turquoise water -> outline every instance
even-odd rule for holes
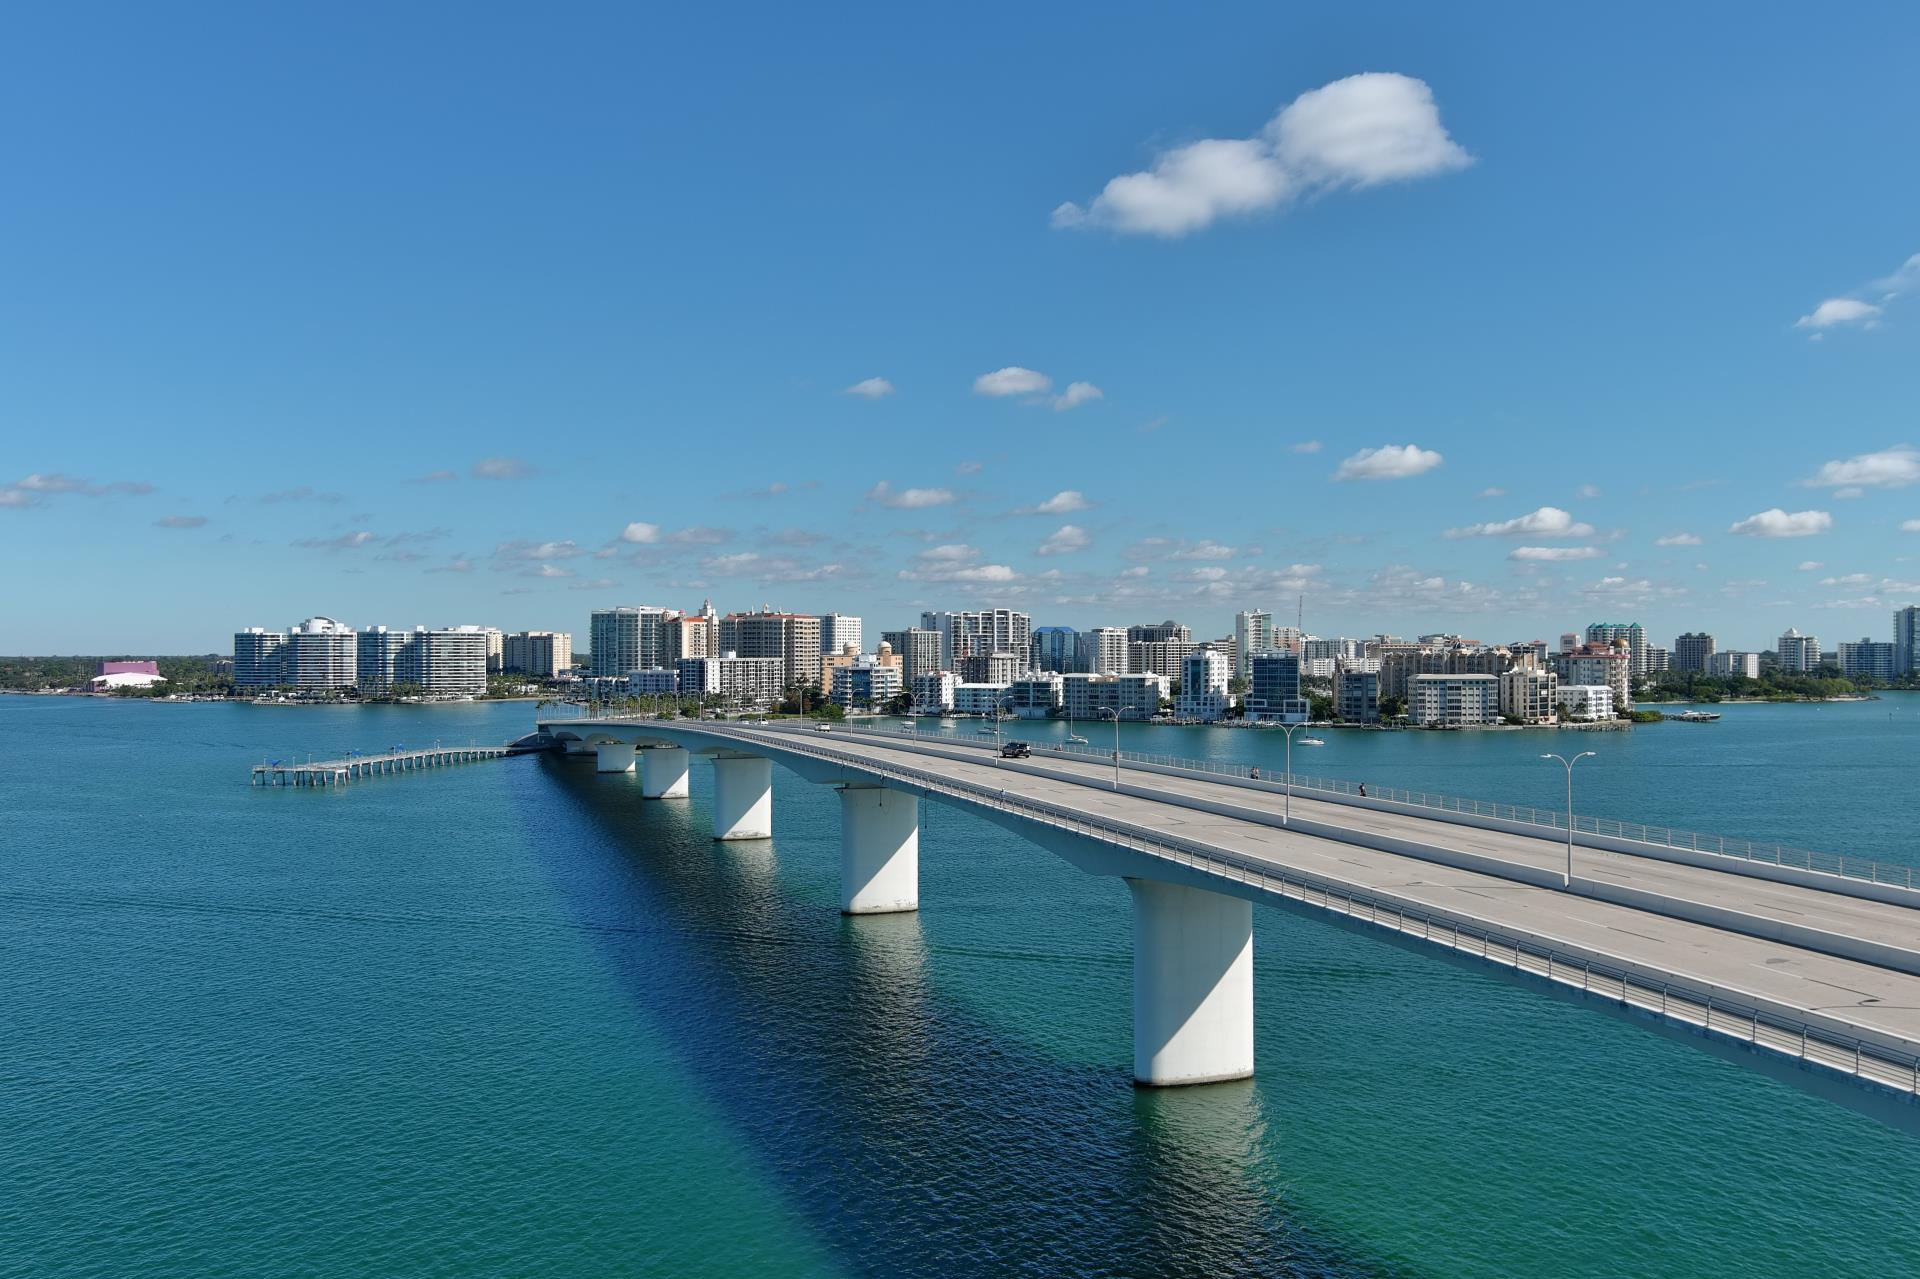
[[[1771,1072],[1484,970],[1277,910],[1256,911],[1259,1076],[1248,1084],[1148,1093],[1129,1086],[1129,940],[1126,893],[954,809],[927,807],[918,916],[846,920],[837,915],[837,814],[832,795],[776,769],[778,838],[724,846],[707,839],[710,777],[697,763],[691,801],[641,804],[633,777],[595,775],[588,763],[533,757],[365,782],[334,792],[250,790],[245,769],[263,757],[509,737],[530,726],[528,705],[334,709],[0,698],[0,1028],[0,1271],[37,1275],[1142,1275],[1760,1275],[1920,1273],[1920,1139]],[[1920,697],[1851,705],[1728,708],[1722,723],[1589,736],[1328,734],[1313,772],[1523,803],[1553,804],[1561,782],[1533,757],[1572,740],[1603,755],[1582,765],[1583,810],[1912,863]],[[1283,744],[1274,734],[1128,726],[1124,746],[1274,765]]]

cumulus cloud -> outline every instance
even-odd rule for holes
[[[1527,536],[1579,538],[1592,536],[1595,530],[1592,525],[1575,521],[1568,511],[1549,506],[1543,506],[1530,513],[1504,521],[1483,523],[1449,530],[1444,535],[1451,539],[1476,537]]]
[[[1818,339],[1828,330],[1849,327],[1869,329],[1877,326],[1889,305],[1905,294],[1920,288],[1920,253],[1909,258],[1891,274],[1871,282],[1851,295],[1825,299],[1813,311],[1795,321],[1795,327],[1812,331],[1811,336]],[[1872,295],[1871,301],[1859,294]]]
[[[1044,394],[1052,389],[1052,378],[1038,372],[1018,366],[1009,366],[977,377],[973,384],[974,394],[997,398]]]
[[[1043,556],[1070,554],[1084,549],[1092,543],[1089,535],[1080,526],[1065,524],[1043,541],[1034,553]]]
[[[1509,552],[1509,559],[1521,562],[1565,562],[1592,559],[1600,556],[1603,552],[1597,547],[1551,547],[1521,546]]]
[[[1920,450],[1908,445],[1898,445],[1888,449],[1824,463],[1814,474],[1802,482],[1805,486],[1840,489],[1834,496],[1841,496],[1847,488],[1859,489],[1867,487],[1896,488],[1920,482]]]
[[[522,459],[501,456],[484,458],[473,464],[471,472],[474,478],[492,480],[513,480],[525,478],[533,474],[534,468]]]
[[[635,544],[655,544],[661,539],[661,527],[653,523],[636,521],[627,524],[620,536],[622,541]]]
[[[985,564],[978,562],[981,554],[977,548],[966,544],[954,543],[931,547],[919,553],[910,567],[899,571],[898,576],[901,580],[974,584],[993,584],[1012,582],[1018,575],[1010,566],[1002,564]]]
[[[1920,518],[1904,520],[1900,526],[1901,531],[1909,533],[1920,533]]]
[[[884,398],[895,394],[896,388],[888,379],[881,377],[869,377],[843,389],[843,394],[870,399]]]
[[[1807,572],[1810,571],[1816,571],[1824,568],[1824,563],[1820,561],[1809,560],[1801,562],[1797,567],[1799,571]]]
[[[1222,544],[1211,539],[1202,539],[1197,542],[1182,545],[1167,556],[1172,560],[1216,560],[1233,558],[1237,553],[1234,547]]]
[[[1067,411],[1088,402],[1104,398],[1103,392],[1096,385],[1083,381],[1071,382],[1063,394],[1053,399],[1052,406],[1056,411]]]
[[[1656,539],[1654,545],[1664,547],[1678,547],[1697,546],[1702,544],[1702,539],[1697,535],[1686,532],[1682,532],[1667,535]]]
[[[894,509],[920,509],[951,504],[957,499],[951,490],[943,488],[911,488],[895,490],[884,480],[874,486],[866,495],[869,502]]]
[[[1323,191],[1366,187],[1436,175],[1466,167],[1473,160],[1445,131],[1430,88],[1420,80],[1394,73],[1364,73],[1305,92],[1279,111],[1254,138],[1204,139],[1160,152],[1149,169],[1114,177],[1089,204],[1063,203],[1052,212],[1055,228],[1091,227],[1177,239],[1223,219],[1260,214]]]
[[[1414,477],[1440,466],[1444,459],[1440,453],[1409,445],[1388,445],[1377,448],[1363,449],[1341,462],[1333,475],[1335,481],[1360,480],[1381,480]]]
[[[169,515],[154,522],[156,527],[168,529],[195,529],[205,526],[208,522],[206,517],[197,515]]]
[[[1073,513],[1088,509],[1091,505],[1082,492],[1075,490],[1064,490],[1031,507],[1021,508],[1014,513],[1018,514],[1045,515],[1057,515]]]
[[[1831,514],[1823,511],[1812,510],[1790,513],[1778,508],[1773,508],[1736,522],[1730,526],[1729,532],[1746,536],[1769,538],[1784,538],[1808,536],[1826,532],[1832,525]]]
[[[1795,326],[1803,329],[1822,330],[1845,325],[1875,326],[1883,312],[1882,308],[1867,302],[1850,298],[1834,298],[1823,301],[1811,312],[1795,321]]]

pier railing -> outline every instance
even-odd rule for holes
[[[1920,1057],[1757,1007],[1751,1002],[1687,982],[1665,979],[1598,954],[1574,954],[1500,930],[1463,923],[1459,919],[1299,871],[1285,871],[1201,841],[1109,819],[926,770],[874,759],[796,739],[781,742],[780,750],[842,764],[908,784],[924,792],[950,796],[1180,864],[1297,902],[1469,955],[1650,1014],[1860,1078],[1908,1095],[1920,1095]],[[746,744],[759,744],[763,738],[720,732]]]
[[[1725,837],[1682,829],[1576,815],[1573,832],[1822,873],[1888,886],[1911,888],[1920,887],[1920,872],[1913,867],[1772,843]],[[1361,783],[1297,772],[1291,773],[1293,791],[1352,800],[1376,800],[1448,814],[1457,814],[1537,827],[1543,836],[1565,837],[1567,826],[1565,811],[1505,804],[1433,792],[1372,785],[1360,796]],[[1248,764],[1124,750],[1118,752],[1122,762],[1242,780],[1254,779],[1280,784],[1287,774],[1270,770],[1256,778],[1257,768]],[[1037,742],[1049,754],[1070,754],[1102,762],[1112,762],[1114,750],[1089,744]],[[891,735],[910,740],[941,739],[974,746],[963,735],[924,733],[905,728],[860,725],[858,732]]]

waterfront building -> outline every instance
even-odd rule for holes
[[[861,617],[834,613],[819,616],[821,652],[825,654],[839,654],[850,646],[857,652],[863,648]]]
[[[1061,673],[1034,671],[1009,683],[1007,700],[1014,715],[1020,718],[1035,719],[1047,718],[1063,705],[1062,685],[1064,677]]]
[[[921,614],[921,628],[938,632],[941,638],[940,669],[958,670],[958,661],[966,657],[1004,652],[1018,653],[1023,674],[1031,645],[1032,625],[1029,614],[1007,609],[990,609],[973,611],[943,612],[928,611]]]
[[[356,687],[363,696],[381,697],[392,693],[397,684],[414,682],[403,658],[412,640],[411,632],[376,626],[362,629],[356,636]]]
[[[1037,671],[1064,674],[1078,670],[1078,635],[1072,628],[1063,626],[1045,626],[1033,629],[1030,645],[1030,669]]]
[[[1026,653],[1002,652],[978,653],[962,657],[956,662],[956,672],[964,682],[1007,684],[1028,670],[1028,657]]]
[[[1451,727],[1466,727],[1496,723],[1499,716],[1500,677],[1481,674],[1426,674],[1412,677],[1409,701],[1409,713],[1414,723],[1424,726]]]
[[[1231,705],[1229,690],[1232,666],[1226,653],[1209,647],[1202,647],[1186,654],[1181,660],[1178,670],[1180,688],[1176,698],[1176,714],[1183,718],[1212,722],[1225,718]]]
[[[953,673],[944,671],[931,671],[915,676],[912,682],[913,708],[915,714],[938,714],[953,711],[955,702],[955,695],[959,681]]]
[[[1499,675],[1498,709],[1501,716],[1532,724],[1552,723],[1556,719],[1558,678],[1550,671],[1532,668],[1516,668]]]
[[[882,661],[879,654],[861,655],[851,662],[839,664],[833,668],[829,696],[833,702],[845,708],[870,708],[883,706],[904,690],[900,667],[892,661]]]
[[[1877,642],[1864,637],[1856,643],[1842,643],[1838,645],[1838,660],[1842,674],[1851,677],[1890,679],[1896,674],[1897,648],[1893,642]]]
[[[1675,639],[1672,654],[1672,669],[1677,672],[1692,673],[1708,673],[1711,668],[1711,659],[1716,651],[1716,641],[1714,635],[1703,632],[1690,632],[1681,634]]]
[[[503,666],[505,671],[524,674],[547,680],[564,678],[571,670],[573,661],[571,634],[548,631],[523,631],[506,635],[503,647]]]
[[[1357,662],[1352,665],[1343,665],[1337,669],[1335,679],[1335,704],[1337,717],[1345,723],[1377,723],[1380,719],[1379,699],[1380,679],[1377,664]]]
[[[941,663],[941,644],[939,632],[928,629],[916,627],[902,630],[882,632],[882,642],[901,658],[903,678],[910,689],[923,676],[936,673],[944,669]]]
[[[1631,654],[1626,640],[1619,640],[1610,645],[1587,644],[1555,657],[1555,672],[1562,686],[1606,685],[1613,690],[1613,707],[1622,711],[1631,709]]]
[[[900,688],[896,692],[907,687],[903,660],[894,651],[890,643],[883,639],[875,652],[871,654],[860,654],[853,646],[846,646],[841,652],[822,655],[821,687],[830,692],[834,685],[835,673],[838,668],[863,664],[889,666],[900,674]]]
[[[954,690],[953,709],[956,713],[989,716],[998,714],[1004,707],[1009,695],[1009,684],[964,681],[956,684]]]
[[[1149,673],[1124,673],[1104,675],[1087,673],[1073,673],[1062,678],[1063,710],[1074,719],[1099,719],[1104,715],[1126,720],[1150,720],[1158,711],[1166,687],[1163,678]]]
[[[505,634],[499,627],[481,627],[481,633],[485,636],[486,648],[486,674],[491,675],[501,673],[504,669],[504,656]]]
[[[160,673],[156,662],[151,660],[128,660],[124,661],[102,661],[98,663],[95,674],[88,681],[89,691],[103,692],[126,688],[148,688],[167,681]]]
[[[820,616],[777,612],[763,607],[761,611],[729,614],[720,619],[718,644],[722,653],[733,652],[738,658],[777,658],[783,663],[783,684],[819,685],[822,673],[821,622]]]
[[[1128,646],[1126,629],[1116,627],[1098,627],[1091,630],[1078,633],[1076,640],[1078,656],[1075,666],[1076,673],[1103,675],[1128,674]]]
[[[1664,672],[1670,669],[1671,656],[1668,649],[1649,645],[1646,651],[1646,662],[1645,671],[1650,674]]]
[[[1630,661],[1629,675],[1648,672],[1648,650],[1643,626],[1639,623],[1624,623],[1610,622],[1589,624],[1586,630],[1586,641],[1588,645],[1611,645],[1616,641],[1625,640]]]
[[[1243,679],[1250,677],[1250,660],[1253,653],[1268,651],[1271,647],[1271,614],[1263,610],[1245,610],[1236,615],[1234,636],[1236,642],[1234,676]]]
[[[1556,689],[1556,705],[1566,711],[1569,719],[1582,722],[1598,722],[1616,718],[1616,703],[1613,686],[1604,684],[1563,684]]]
[[[1244,704],[1246,718],[1253,721],[1304,722],[1309,718],[1311,707],[1301,688],[1301,658],[1295,652],[1270,651],[1253,655],[1249,689]]]
[[[335,692],[355,687],[357,674],[357,637],[353,628],[332,618],[315,616],[290,629],[284,651],[282,683],[304,692]]]
[[[234,633],[232,681],[236,688],[246,690],[270,689],[285,684],[285,660],[289,634],[283,631],[270,631],[256,626]]]
[[[683,695],[714,698],[731,705],[768,705],[780,699],[787,684],[788,660],[779,656],[744,656],[724,650],[719,657],[682,658],[676,664],[679,689]]]
[[[1758,679],[1760,671],[1760,654],[1730,650],[1712,653],[1708,659],[1708,674],[1721,677],[1741,676],[1750,679]]]
[[[1920,606],[1911,605],[1898,609],[1894,614],[1894,643],[1896,654],[1896,672],[1902,674],[1920,674]]]
[[[1822,651],[1816,637],[1799,633],[1797,629],[1789,628],[1779,639],[1776,650],[1778,662],[1782,671],[1793,673],[1812,673],[1822,664]]]
[[[650,697],[668,697],[677,695],[679,691],[679,677],[677,667],[664,666],[629,672],[625,678],[628,695],[635,698]]]
[[[619,677],[632,670],[658,667],[666,664],[671,656],[668,645],[668,625],[679,616],[676,610],[651,606],[621,606],[591,611],[590,616],[590,671],[596,676]]]

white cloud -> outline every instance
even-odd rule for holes
[[[1336,481],[1355,480],[1381,480],[1413,477],[1429,471],[1442,464],[1443,458],[1440,453],[1409,445],[1388,445],[1379,448],[1363,449],[1341,462],[1333,476]]]
[[[1598,558],[1603,552],[1597,547],[1547,547],[1523,546],[1509,552],[1509,559],[1522,562],[1565,562]]]
[[[1702,544],[1702,539],[1697,535],[1686,532],[1682,532],[1668,535],[1655,539],[1655,546],[1671,547],[1697,546]]]
[[[488,457],[473,464],[472,474],[475,478],[494,480],[510,480],[524,478],[532,474],[534,468],[523,460],[511,457]]]
[[[1865,573],[1853,573],[1822,579],[1819,584],[1828,587],[1837,587],[1855,590],[1871,586],[1875,580],[1872,575]]]
[[[1211,539],[1204,539],[1189,545],[1184,545],[1170,554],[1168,558],[1174,560],[1213,560],[1233,558],[1237,553],[1234,547],[1224,545]]]
[[[977,548],[964,544],[947,544],[929,548],[916,556],[912,566],[899,571],[898,576],[902,580],[980,584],[1012,582],[1018,575],[1011,567],[1003,564],[981,564],[976,562],[980,553]]]
[[[868,492],[867,501],[894,509],[920,509],[951,504],[957,499],[951,490],[943,488],[913,488],[894,490],[887,481],[881,481]]]
[[[1830,513],[1814,510],[1790,513],[1778,508],[1772,508],[1730,525],[1729,532],[1747,536],[1770,538],[1783,538],[1815,535],[1829,530],[1833,524]]]
[[[503,560],[547,561],[577,557],[584,553],[572,540],[535,543],[525,542],[513,542],[501,543],[496,547],[495,558]]]
[[[1051,535],[1036,549],[1036,555],[1047,556],[1073,553],[1084,549],[1091,544],[1091,540],[1086,531],[1077,525],[1065,524]]]
[[[660,541],[661,531],[660,526],[651,522],[629,522],[621,534],[621,540],[629,543],[640,544],[652,544]]]
[[[715,575],[722,576],[736,575],[753,568],[761,558],[756,552],[744,551],[725,555],[708,557],[701,562],[703,569]]]
[[[293,545],[314,549],[339,550],[357,549],[380,541],[380,536],[369,530],[358,530],[339,535],[332,538],[306,538],[297,540]]]
[[[1445,536],[1451,539],[1475,537],[1528,536],[1582,538],[1592,536],[1595,531],[1592,525],[1575,521],[1568,511],[1549,506],[1544,506],[1525,515],[1504,521],[1484,523],[1448,530]]]
[[[1123,578],[1135,579],[1149,576],[1150,568],[1145,565],[1136,565],[1123,570],[1120,575]]]
[[[1489,487],[1480,491],[1476,496],[1482,499],[1488,499],[1506,496],[1507,490],[1500,487]]]
[[[1035,371],[1017,366],[1010,366],[977,377],[972,385],[975,394],[997,398],[1015,396],[1044,394],[1052,388],[1051,378]]]
[[[1471,157],[1448,136],[1426,83],[1395,73],[1366,73],[1339,80],[1300,95],[1275,115],[1255,138],[1204,139],[1161,152],[1150,169],[1114,177],[1086,208],[1068,201],[1053,210],[1055,228],[1093,227],[1173,238],[1203,229],[1220,219],[1266,212],[1317,192],[1420,178],[1459,169],[1471,163]]]
[[[1307,440],[1294,443],[1290,447],[1290,451],[1301,454],[1314,454],[1320,452],[1323,446],[1320,440]]]
[[[1057,411],[1066,411],[1088,402],[1104,398],[1104,394],[1096,385],[1082,381],[1077,381],[1070,384],[1064,393],[1053,400],[1052,407]]]
[[[534,577],[546,579],[569,578],[574,576],[573,571],[551,563],[543,563],[525,570],[524,576]]]
[[[1022,514],[1055,515],[1074,513],[1088,509],[1091,505],[1079,490],[1063,490],[1035,506],[1021,509],[1015,513]]]
[[[1920,533],[1920,519],[1909,519],[1902,522],[1900,526],[1901,531],[1909,533]]]
[[[1807,572],[1810,571],[1816,571],[1824,567],[1824,562],[1809,560],[1801,563],[1797,566],[1799,571]]]
[[[1193,568],[1186,571],[1186,577],[1190,580],[1202,582],[1214,582],[1224,580],[1228,575],[1228,570],[1222,567],[1214,566],[1203,566]]]
[[[1874,487],[1897,488],[1920,482],[1920,450],[1907,445],[1898,445],[1888,449],[1824,463],[1815,474],[1802,482],[1807,487],[1850,488]]]
[[[1857,324],[1872,328],[1884,311],[1880,307],[1857,299],[1847,298],[1834,298],[1823,301],[1810,313],[1796,320],[1796,328],[1823,330],[1843,325]]]
[[[870,399],[884,398],[895,394],[896,388],[888,379],[881,377],[869,377],[843,389],[843,394]]]

